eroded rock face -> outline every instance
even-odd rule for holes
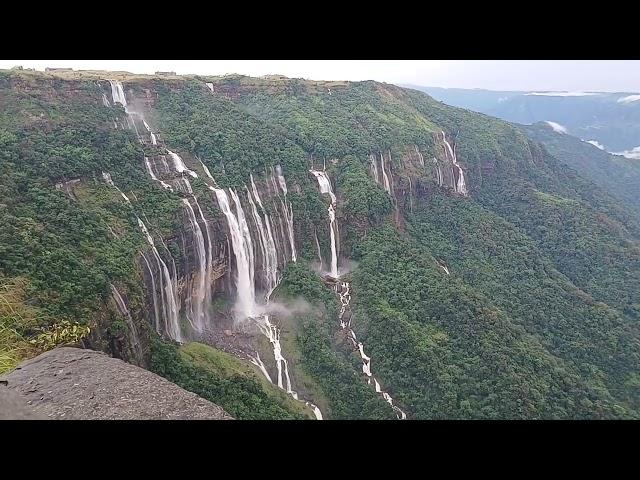
[[[8,388],[4,384],[0,384],[0,420],[30,420],[47,419],[47,417],[35,411],[32,406],[28,404],[26,399],[16,391]]]
[[[48,419],[78,419],[82,420],[105,419],[117,420],[206,419],[233,419],[222,408],[186,390],[151,372],[108,356],[101,352],[76,348],[62,347],[42,354],[21,364],[16,370],[0,378],[6,385],[2,390],[12,390],[21,396],[30,409],[15,409],[16,396],[0,395],[0,413],[8,418],[23,418],[27,414]]]

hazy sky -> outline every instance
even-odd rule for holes
[[[0,60],[0,68],[10,68],[16,64],[41,70],[48,66],[81,69],[121,70],[135,73],[153,73],[157,71],[174,71],[179,74],[206,74],[215,75],[235,73],[257,76],[268,74],[281,74],[290,77],[324,80],[376,80],[390,83],[467,88],[483,88],[497,90],[543,90],[640,92],[640,60],[565,61],[561,60],[518,60],[514,61],[500,60],[329,60],[166,60]]]

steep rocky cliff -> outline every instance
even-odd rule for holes
[[[19,393],[19,396],[0,393],[0,413],[8,418],[19,419],[24,415],[29,418],[91,420],[109,419],[114,420],[129,420],[198,419],[223,420],[232,418],[223,409],[201,398],[146,370],[110,357],[101,352],[65,347],[61,347],[40,355],[19,365],[13,372],[0,378],[9,390]]]
[[[165,79],[104,73],[80,81],[32,73],[3,73],[0,79],[0,136],[4,231],[0,232],[1,274],[28,279],[26,302],[41,315],[20,332],[31,337],[64,316],[93,326],[88,345],[149,368],[252,419],[257,401],[274,418],[514,418],[632,418],[638,415],[639,306],[635,295],[640,285],[638,219],[621,203],[506,122],[446,106],[421,93],[375,82],[326,82],[238,77]],[[213,346],[226,355],[195,353],[188,348],[194,340]],[[274,396],[269,385],[289,396],[290,403]]]

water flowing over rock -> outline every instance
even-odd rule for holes
[[[295,244],[293,222],[293,211],[291,203],[287,199],[287,195],[288,191],[285,177],[283,176],[281,166],[277,164],[276,169],[278,183],[284,194],[284,198],[282,201],[282,207],[287,226],[288,235],[291,251],[291,260],[295,263],[297,259],[297,256]]]
[[[397,418],[403,420],[407,418],[405,412],[395,405],[393,399],[387,392],[383,391],[378,381],[373,375],[371,369],[371,358],[365,354],[363,343],[358,341],[355,333],[351,326],[351,316],[349,312],[348,321],[344,319],[345,315],[349,310],[351,298],[351,291],[349,282],[336,282],[333,290],[338,294],[341,306],[339,314],[339,320],[341,328],[347,334],[347,338],[354,349],[357,350],[362,360],[362,371],[365,375],[366,381],[369,385],[373,382],[376,393],[379,393],[392,408],[396,414]]]
[[[172,277],[166,264],[160,255],[156,247],[153,239],[143,221],[138,217],[137,219],[139,226],[151,248],[159,270],[161,272],[160,287],[164,313],[163,318],[164,323],[161,330],[159,329],[158,333],[165,333],[175,341],[182,342],[183,338],[179,321],[179,305],[177,291],[177,285]]]
[[[237,297],[235,307],[236,315],[239,320],[252,317],[256,315],[253,255],[253,248],[250,235],[247,228],[243,228],[237,215],[232,212],[227,194],[224,189],[215,189],[214,191],[220,208],[226,217],[232,244],[232,248],[236,263],[236,273],[235,278]],[[241,203],[237,202],[236,208]]]
[[[143,354],[138,329],[136,326],[123,298],[115,286],[111,284],[112,295],[120,313],[124,317],[130,333],[134,350],[135,358],[139,365],[142,365],[143,361]]]
[[[207,186],[215,195],[218,206],[226,221],[230,243],[229,254],[234,257],[233,281],[235,288],[234,318],[237,326],[248,320],[254,322],[272,346],[277,373],[276,384],[297,400],[305,402],[319,420],[323,417],[317,406],[300,398],[292,386],[288,363],[282,351],[279,328],[267,313],[269,299],[280,280],[280,267],[284,268],[288,261],[297,261],[294,230],[293,208],[288,198],[288,187],[280,165],[272,169],[267,181],[273,188],[274,195],[266,199],[273,201],[275,219],[268,213],[254,178],[250,174],[250,185],[241,190],[219,188],[212,174],[203,161],[198,159],[204,173]],[[194,332],[202,333],[210,324],[209,311],[212,301],[211,279],[212,275],[212,242],[210,229],[187,176],[198,179],[198,174],[189,168],[177,153],[165,148],[167,156],[159,155],[144,158],[145,168],[151,179],[167,190],[181,194],[188,232],[194,240],[188,250],[192,251],[195,268],[191,276],[181,280],[181,290],[188,292],[185,299],[185,315]],[[177,280],[173,266],[173,276],[157,249],[145,222],[136,216],[140,228],[146,236],[153,258],[141,252],[152,294],[154,321],[157,330],[180,342],[186,338],[180,326],[180,300],[177,294]],[[158,145],[159,140],[140,112],[132,112],[127,106],[124,90],[119,82],[111,82],[114,103],[121,103],[125,108],[130,128],[141,122],[150,137],[152,145]],[[271,383],[271,378],[266,367],[257,353],[249,358]],[[259,300],[258,290],[264,294]]]
[[[454,191],[464,196],[468,196],[468,192],[464,176],[464,172],[457,162],[457,158],[455,152],[455,146],[453,149],[448,141],[447,141],[445,132],[441,131],[443,137],[443,141],[446,147],[447,159],[452,162],[453,167],[458,171],[457,180],[455,174],[453,175],[454,183]]]
[[[338,255],[337,238],[339,238],[338,226],[336,221],[335,212],[336,197],[332,189],[331,183],[325,171],[311,170],[309,171],[314,175],[318,182],[321,193],[330,195],[331,203],[328,208],[328,214],[330,226],[331,255],[330,274],[332,278],[339,278],[338,265]]]
[[[188,199],[184,198],[181,200],[185,206],[191,228],[195,241],[197,265],[197,270],[194,276],[192,291],[191,295],[187,297],[187,302],[189,306],[187,313],[187,318],[190,322],[192,326],[200,334],[208,323],[208,303],[205,301],[211,297],[207,294],[208,286],[208,274],[210,270],[209,259],[207,255],[207,250],[205,246],[204,236],[196,217],[195,212]]]

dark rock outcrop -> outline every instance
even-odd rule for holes
[[[15,370],[0,379],[6,386],[0,385],[0,418],[34,418],[57,419],[116,419],[120,420],[193,419],[233,419],[222,408],[184,389],[153,373],[100,352],[76,348],[62,347],[42,354],[23,363]],[[21,406],[14,392],[24,400]]]

